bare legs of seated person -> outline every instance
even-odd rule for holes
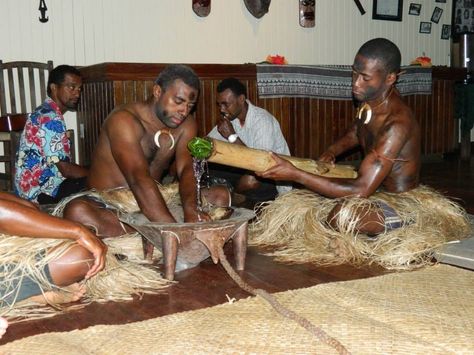
[[[360,218],[355,228],[359,233],[366,234],[370,236],[375,236],[385,231],[385,217],[382,211],[376,210],[367,211],[365,208],[358,208],[355,213]],[[337,219],[342,206],[338,203],[328,215],[327,222],[330,226],[336,230],[338,230]]]
[[[115,212],[107,209],[100,203],[83,198],[77,198],[69,203],[64,209],[63,218],[78,222],[93,229],[99,238],[112,237],[117,237],[129,233],[135,232],[135,230],[125,224],[121,223],[117,217]],[[228,189],[224,186],[213,186],[208,189],[203,189],[201,193],[202,199],[211,204],[217,207],[226,207],[230,206],[230,194]]]
[[[51,282],[55,285],[61,288],[61,291],[50,291],[27,298],[27,300],[42,304],[50,303],[55,304],[74,302],[79,300],[84,296],[86,289],[84,285],[77,283],[83,280],[90,268],[94,263],[94,256],[86,249],[79,245],[74,245],[65,253],[58,258],[50,262],[48,265]]]
[[[379,234],[385,232],[385,217],[382,211],[368,211],[363,208],[358,208],[355,213],[361,217],[355,228],[359,233],[365,234],[369,236],[375,237]],[[342,207],[339,203],[333,209],[328,215],[326,223],[336,230],[340,230],[337,222],[338,218],[338,214]],[[331,241],[330,247],[335,250],[335,254],[341,254],[344,252],[341,249],[341,241],[336,238]]]
[[[261,187],[261,183],[257,180],[255,176],[251,175],[243,175],[239,180],[236,187],[235,186],[235,191],[238,193],[244,193],[247,191],[251,190],[255,190]]]

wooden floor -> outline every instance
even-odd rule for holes
[[[120,303],[92,304],[83,309],[49,319],[12,324],[0,344],[32,335],[47,332],[80,329],[99,324],[120,324],[138,321],[173,313],[207,307],[227,302],[227,297],[239,299],[250,296],[233,282],[220,265],[214,265],[209,259],[197,267],[176,274],[177,283],[158,295],[147,295],[133,301]],[[365,278],[382,274],[386,271],[376,267],[358,269],[350,266],[326,267],[316,267],[312,265],[286,265],[274,262],[271,258],[260,255],[256,249],[249,248],[247,257],[246,270],[240,273],[244,280],[254,287],[274,292],[305,287],[327,282]],[[435,187],[447,195],[458,199],[470,214],[474,214],[474,160],[462,162],[455,157],[443,160],[439,157],[426,159],[422,167],[422,183]],[[231,248],[226,247],[226,253],[232,263]]]

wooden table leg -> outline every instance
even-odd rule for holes
[[[162,249],[164,265],[165,274],[165,278],[169,280],[174,280],[174,276],[176,265],[178,249],[178,241],[176,237],[171,234],[166,232],[161,232],[162,244]]]
[[[245,263],[247,247],[248,226],[248,222],[246,222],[241,226],[240,226],[233,238],[233,244],[234,254],[236,266],[236,270],[245,270]]]

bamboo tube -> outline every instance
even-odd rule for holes
[[[212,143],[212,151],[207,160],[211,162],[258,172],[265,171],[276,164],[268,151],[251,148],[237,144],[233,144],[223,141],[214,139],[210,139]],[[330,164],[313,160],[277,154],[278,156],[288,161],[298,168],[310,173],[326,177],[343,178],[357,178],[357,173],[352,165],[339,165],[331,166]]]

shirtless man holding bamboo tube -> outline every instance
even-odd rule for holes
[[[400,70],[401,54],[396,45],[386,39],[378,38],[366,42],[359,50],[353,63],[352,90],[354,98],[361,103],[356,120],[348,132],[328,148],[320,157],[321,161],[334,163],[337,156],[357,146],[361,146],[365,155],[358,172],[357,179],[340,179],[326,178],[305,172],[273,154],[276,165],[258,175],[265,178],[296,182],[321,195],[329,198],[350,197],[348,196],[369,197],[379,189],[394,193],[402,193],[416,188],[419,183],[420,158],[420,128],[410,109],[402,100],[395,86]],[[360,232],[375,236],[388,228],[398,228],[401,224],[392,208],[382,204],[379,210],[359,211],[360,219],[356,229]],[[335,216],[342,206],[338,204],[328,218],[329,223],[335,223]]]

